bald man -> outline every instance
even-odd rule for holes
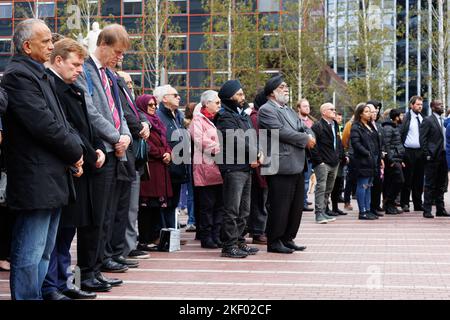
[[[326,212],[329,197],[332,192],[339,165],[344,156],[342,144],[339,135],[339,128],[338,124],[335,120],[336,116],[336,109],[334,105],[330,103],[325,103],[320,107],[321,117],[320,121],[316,122],[311,128],[315,135],[317,140],[317,144],[315,148],[311,149],[311,159],[313,168],[315,172],[317,182],[315,196],[315,206],[316,222],[320,224],[324,224],[337,220],[332,216],[336,216],[340,214],[330,211]]]

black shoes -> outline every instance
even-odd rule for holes
[[[128,268],[126,265],[116,262],[112,260],[109,260],[103,264],[101,268],[101,271],[103,272],[116,273],[120,273],[125,272],[129,269]]]
[[[269,252],[286,254],[290,254],[294,252],[296,250],[287,247],[279,240],[267,245],[267,251]]]
[[[114,257],[113,260],[118,263],[123,265],[129,268],[137,268],[139,265],[140,264],[136,261],[129,260],[125,258],[122,256],[117,256],[119,257]]]
[[[223,257],[236,258],[244,258],[248,256],[248,254],[244,251],[243,251],[236,246],[232,246],[234,247],[227,248],[222,250],[221,256]]]
[[[332,211],[336,213],[339,215],[347,215],[347,213],[339,209],[337,209],[335,210]]]
[[[423,217],[426,218],[434,218],[434,217],[431,212],[427,211],[424,211],[423,213]]]
[[[379,218],[375,216],[369,212],[361,212],[363,213],[359,213],[359,220],[375,220]]]
[[[150,258],[150,255],[144,251],[139,250],[135,249],[137,250],[132,250],[128,255],[128,259],[146,259]]]
[[[84,280],[81,283],[81,288],[83,291],[96,292],[107,292],[111,290],[112,286],[109,284],[101,282],[95,278],[92,278]]]
[[[306,248],[306,246],[300,246],[296,245],[294,241],[290,240],[291,241],[287,241],[283,242],[283,245],[288,248],[297,251],[304,251]]]
[[[389,205],[387,206],[386,207],[386,214],[393,215],[398,214],[400,213],[398,209],[396,207]]]
[[[62,293],[58,291],[52,291],[54,292],[47,293],[43,295],[43,299],[46,300],[52,301],[69,300],[73,300],[71,299]]]
[[[78,286],[74,286],[70,289],[67,289],[62,292],[63,294],[71,299],[75,300],[90,299],[94,299],[98,296],[95,293],[91,292],[84,291],[77,287]]]
[[[123,281],[119,279],[112,278],[108,278],[103,275],[103,274],[100,273],[96,275],[96,279],[101,282],[101,283],[110,285],[112,287],[119,286],[123,284]]]
[[[215,242],[210,239],[206,239],[208,240],[202,240],[201,243],[201,247],[204,248],[213,249],[217,249],[218,247],[218,246]]]
[[[436,216],[441,217],[450,217],[450,214],[444,209],[442,210],[440,210],[436,212]]]

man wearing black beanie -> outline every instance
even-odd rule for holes
[[[256,133],[247,114],[243,112],[247,105],[242,87],[238,80],[228,80],[220,89],[218,95],[222,102],[222,107],[215,119],[217,129],[221,132],[223,139],[222,148],[223,162],[218,164],[223,178],[223,192],[224,212],[221,237],[223,243],[222,256],[233,258],[244,258],[249,255],[253,255],[260,250],[246,245],[243,235],[250,209],[251,175],[251,168],[259,167],[259,157]]]

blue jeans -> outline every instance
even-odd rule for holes
[[[41,288],[44,280],[47,273],[50,259],[55,243],[60,217],[61,209],[47,209],[45,210],[22,210],[16,212],[16,222],[13,230],[13,234],[11,250],[11,269],[10,280],[11,298],[14,300],[42,300]]]
[[[195,218],[194,207],[194,192],[192,182],[192,178],[191,181],[181,185],[180,200],[178,206],[181,210],[187,208],[188,215],[188,219],[187,224],[196,224]],[[190,173],[191,169],[189,169]]]
[[[358,177],[357,181],[357,185],[356,194],[359,211],[361,213],[368,211],[370,211],[371,197],[371,189],[373,181],[373,177]]]
[[[304,178],[305,182],[304,193],[304,207],[308,207],[308,193],[310,181],[310,178],[312,174],[312,165],[311,161],[307,160],[307,171],[304,171]]]

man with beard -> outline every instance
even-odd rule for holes
[[[246,245],[243,234],[250,211],[251,193],[251,169],[259,166],[262,161],[262,154],[258,152],[256,132],[253,128],[250,118],[244,111],[247,105],[242,87],[238,80],[229,80],[223,84],[218,94],[222,102],[222,108],[219,112],[216,119],[216,127],[221,132],[223,139],[222,147],[223,161],[219,166],[223,180],[223,194],[224,212],[221,235],[221,239],[223,243],[222,257],[243,258],[257,253],[259,249]]]
[[[384,182],[383,186],[385,203],[384,206],[386,214],[397,214],[402,213],[395,207],[395,201],[401,190],[404,182],[403,169],[405,166],[403,159],[405,154],[405,150],[402,143],[398,126],[402,123],[401,118],[402,111],[399,109],[392,109],[389,114],[389,119],[382,124],[383,132],[383,142],[386,154],[385,157]]]
[[[301,222],[304,196],[304,176],[303,172],[306,166],[305,159],[305,148],[312,148],[316,144],[310,130],[304,125],[295,112],[287,106],[289,99],[289,87],[281,76],[277,76],[268,80],[263,90],[269,101],[260,108],[258,119],[260,128],[269,130],[270,134],[278,132],[279,152],[276,152],[272,144],[270,154],[273,163],[278,162],[279,166],[275,166],[263,171],[267,175],[268,189],[269,187],[268,199],[270,207],[267,224],[267,252],[290,254],[296,251],[304,251],[306,247],[298,245],[294,242]]]
[[[440,216],[449,217],[450,215],[445,211],[444,194],[447,190],[448,185],[447,164],[445,146],[445,131],[444,120],[442,116],[444,111],[443,101],[435,100],[431,102],[432,115],[426,118],[423,122],[420,128],[420,141],[424,154],[426,160],[425,165],[425,169],[423,215],[426,218],[433,218],[431,211],[433,201],[435,202],[436,208],[436,216]]]

